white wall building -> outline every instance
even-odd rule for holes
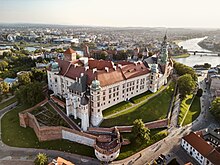
[[[131,62],[119,62],[115,65],[112,61],[96,60],[85,57],[76,60],[76,52],[69,48],[64,54],[64,60],[59,60],[51,64],[47,74],[48,76],[48,88],[54,92],[54,94],[60,97],[66,98],[66,108],[68,116],[72,115],[75,119],[80,117],[81,121],[82,130],[87,130],[90,124],[97,127],[103,119],[102,111],[116,104],[131,98],[147,91],[156,92],[161,86],[166,84],[168,76],[172,73],[173,63],[168,57],[167,46],[166,39],[165,37],[161,52],[155,59],[159,62],[150,63],[145,61]]]
[[[195,132],[197,133],[192,132],[189,134],[183,137],[181,141],[181,145],[186,152],[198,162],[198,164],[203,165],[216,165],[220,164],[220,154],[210,142],[209,140],[208,142],[209,137],[205,140],[203,137],[207,136],[200,131],[200,132]]]

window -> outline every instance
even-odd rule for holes
[[[109,99],[111,99],[111,93],[109,96]]]
[[[97,101],[101,100],[100,99],[100,96],[97,96]]]
[[[103,101],[105,101],[105,97],[103,97]]]
[[[55,83],[57,83],[57,78],[55,78]]]
[[[100,107],[100,103],[98,101],[97,103],[97,107]]]
[[[109,90],[109,93],[111,93],[111,87]]]
[[[100,112],[100,109],[98,109],[98,112]]]
[[[105,95],[105,91],[103,91],[103,95]]]

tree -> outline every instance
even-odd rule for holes
[[[5,82],[1,82],[1,85],[0,83],[2,93],[5,94],[9,92],[9,85]]]
[[[41,82],[42,81],[46,81],[47,77],[47,73],[43,70],[41,69],[37,69],[35,68],[31,70],[32,74],[32,81],[36,80],[37,81]]]
[[[220,117],[220,97],[215,98],[212,102],[210,111],[219,121]]]
[[[174,64],[174,68],[179,76],[181,76],[185,74],[190,74],[194,81],[197,81],[197,75],[195,71],[194,72],[193,68],[190,67],[180,63],[176,62]]]
[[[16,90],[15,95],[19,103],[24,104],[22,105],[27,105],[32,106],[38,103],[44,99],[43,88],[42,84],[39,82],[32,82],[34,83],[30,83],[24,86],[25,85],[18,87],[20,88]]]
[[[196,87],[196,83],[195,82],[191,76],[190,74],[186,74],[184,75],[179,77],[178,81],[177,81],[179,89],[180,95],[181,93],[182,98],[186,98],[184,97],[188,94],[191,94],[195,88]]]
[[[145,126],[142,120],[143,119],[137,119],[133,122],[132,133],[133,133],[137,143],[140,144],[144,142],[148,142],[150,139],[150,130],[147,128]]]
[[[24,73],[23,73],[19,75],[18,76],[18,81],[20,85],[25,85],[31,83],[31,79],[32,73],[30,72],[26,72]]]
[[[3,60],[1,60],[0,63],[0,70],[3,71],[7,68],[9,64],[7,64],[9,63]]]
[[[201,88],[197,90],[197,92],[196,96],[201,97],[203,93],[203,90]]]
[[[47,165],[48,163],[48,156],[44,153],[39,153],[36,157],[34,161],[35,165]]]

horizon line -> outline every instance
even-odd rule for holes
[[[192,27],[194,26],[190,27],[175,27],[169,26],[171,27],[165,26],[116,26],[100,25],[85,25],[73,24],[51,23],[39,23],[41,22],[37,23],[33,22],[32,23],[22,22],[0,22],[0,25],[4,24],[17,25],[22,24],[39,25],[51,25],[66,26],[70,26],[87,27],[98,27],[103,28],[101,27],[108,28],[164,28],[168,29],[166,28],[175,29],[220,29],[220,27]]]

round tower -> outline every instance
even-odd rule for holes
[[[84,130],[82,131],[87,131],[87,129],[89,126],[89,101],[88,97],[84,94],[81,98],[80,104],[81,106],[81,128]]]
[[[119,155],[122,141],[122,137],[120,135],[119,130],[115,127],[111,134],[99,135],[99,136],[96,140],[94,145],[95,153],[96,157],[101,161],[106,162],[110,162],[116,159]]]
[[[150,85],[149,90],[154,93],[157,91],[158,84],[159,74],[158,65],[156,64],[152,64],[151,67],[150,83]]]
[[[93,126],[98,126],[100,122],[101,122],[103,118],[102,111],[100,109],[100,104],[101,106],[100,99],[100,89],[101,91],[100,82],[97,80],[93,80],[91,86],[91,122]]]

